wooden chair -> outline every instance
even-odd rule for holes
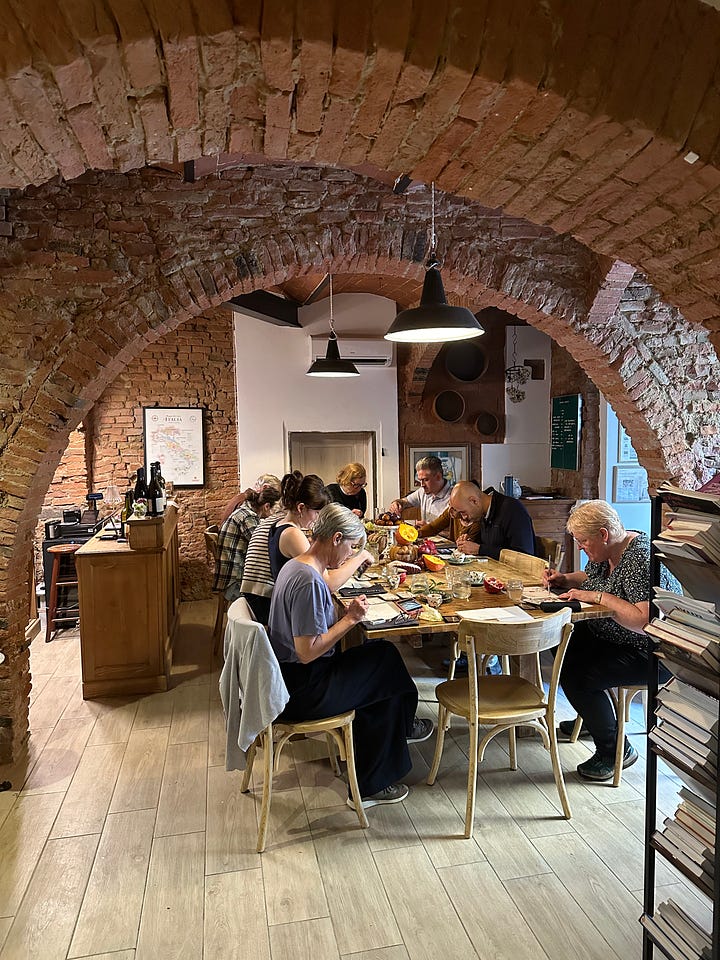
[[[562,544],[550,537],[536,536],[536,542],[540,557],[547,561],[549,557],[555,564],[562,550]]]
[[[468,660],[468,679],[444,681],[436,689],[439,707],[436,749],[427,784],[434,784],[439,768],[446,731],[449,727],[451,714],[462,716],[469,722],[470,738],[467,798],[464,837],[471,838],[473,831],[477,768],[482,761],[487,744],[499,733],[509,730],[510,769],[517,769],[515,728],[519,725],[535,727],[540,733],[545,747],[550,753],[553,772],[564,816],[569,820],[571,813],[559,760],[555,724],[555,706],[560,673],[568,642],[572,633],[571,611],[566,608],[551,616],[526,622],[506,623],[488,621],[483,623],[461,622],[458,633],[460,647],[466,651]],[[558,646],[553,665],[549,691],[547,698],[542,687],[522,677],[507,674],[484,676],[478,674],[477,656],[492,652],[507,658],[535,653],[539,664],[539,652]],[[479,724],[491,727],[478,743]]]
[[[499,561],[514,568],[521,574],[526,574],[535,578],[541,579],[545,570],[547,569],[547,564],[544,559],[509,549],[504,549],[500,551]]]
[[[75,564],[75,554],[82,544],[74,543],[71,544],[59,544],[48,547],[47,551],[52,560],[50,594],[47,601],[47,616],[45,642],[50,642],[58,624],[67,623],[74,625],[79,619],[79,602],[76,593],[72,599],[69,596],[69,589],[78,587],[78,579]]]
[[[611,689],[607,691],[613,701],[615,707],[618,725],[613,783],[614,787],[620,786],[622,778],[625,734],[625,724],[629,722],[631,702],[638,694],[642,694],[645,712],[647,715],[647,685],[621,685],[615,689]],[[583,720],[581,716],[577,716],[569,742],[576,742],[580,734]]]
[[[264,750],[264,768],[263,791],[256,852],[261,853],[265,849],[272,792],[273,775],[278,772],[281,753],[286,743],[296,735],[311,736],[324,733],[327,741],[330,760],[336,776],[340,776],[340,768],[335,755],[336,746],[341,760],[346,762],[348,781],[360,826],[365,829],[370,826],[362,803],[356,774],[352,728],[355,712],[351,710],[341,714],[317,720],[289,722],[274,720],[266,725],[253,741],[247,753],[247,761],[241,784],[241,793],[248,793],[257,748]],[[260,631],[269,655],[275,657],[263,626],[251,620],[251,610],[243,598],[232,604],[228,614],[228,624],[225,639],[226,667],[230,643],[242,644],[247,626]]]
[[[219,650],[223,632],[224,619],[228,604],[222,591],[215,592],[217,604],[215,623],[213,629],[213,654],[217,655]],[[219,529],[217,525],[210,525],[204,532],[206,555],[214,561],[214,572],[216,572],[219,559]]]

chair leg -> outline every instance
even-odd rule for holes
[[[342,772],[340,766],[337,755],[337,753],[333,736],[328,732],[326,735],[326,741],[327,745],[329,762],[335,776],[340,777]]]
[[[352,738],[352,728],[347,725],[344,729],[345,750],[347,761],[347,770],[351,796],[353,800],[360,825],[363,829],[367,829],[369,825],[360,794],[355,765],[354,746]]]
[[[246,760],[246,767],[243,773],[241,784],[241,793],[245,793],[249,791],[250,781],[257,748],[257,738],[249,748]]]
[[[227,603],[223,594],[219,592],[218,598],[215,623],[213,630],[213,637],[214,641],[213,650],[213,655],[218,656],[223,635],[223,627]]]
[[[517,771],[517,742],[516,727],[511,725],[508,732],[509,734],[509,750],[510,770]]]
[[[436,747],[431,767],[426,781],[428,785],[433,785],[435,781],[438,771],[442,754],[444,743],[447,718],[448,711],[443,706],[439,704],[436,740]]]
[[[576,718],[571,735],[568,742],[577,742],[579,737],[583,722],[582,717],[578,715]]]
[[[555,781],[564,815],[566,819],[571,819],[571,810],[565,784],[561,765],[560,763],[556,731],[554,719],[553,717],[552,722],[548,722],[548,733],[550,744],[550,751],[553,774]]]
[[[258,835],[257,852],[262,853],[265,849],[272,792],[273,766],[273,742],[272,729],[263,733],[264,761],[264,774],[263,793]]]
[[[464,837],[468,839],[472,838],[474,825],[474,821],[476,790],[476,784],[478,760],[478,728],[477,723],[470,723],[469,728],[470,737],[469,750],[467,796]]]
[[[622,688],[618,688],[617,705],[617,736],[613,786],[617,787],[621,784],[623,764],[625,731],[626,691]]]

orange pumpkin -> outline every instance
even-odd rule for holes
[[[398,528],[395,534],[395,540],[398,545],[409,545],[414,543],[418,537],[418,530],[413,526],[406,523],[401,523]]]
[[[427,570],[431,572],[440,572],[445,565],[445,561],[439,557],[431,554],[424,554],[422,558]]]

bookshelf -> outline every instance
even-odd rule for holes
[[[643,960],[651,960],[655,955],[673,960],[720,960],[720,868],[715,840],[719,833],[718,740],[720,733],[720,496],[679,489],[663,483],[652,505],[651,582],[656,585],[651,603],[651,621],[646,629],[656,654],[651,660],[648,693],[649,745],[647,763],[645,843],[645,882],[643,911]],[[712,902],[712,930],[704,930],[671,899],[655,904],[655,867],[657,854],[669,862]],[[659,757],[668,763],[684,784],[675,814],[657,823],[657,781]],[[684,589],[681,597],[659,588],[661,564],[677,577]],[[662,661],[673,677],[659,690],[659,666]]]

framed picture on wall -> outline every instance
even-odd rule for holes
[[[629,437],[619,420],[618,422],[618,452],[617,457],[618,463],[636,463],[638,459]]]
[[[647,478],[646,470],[640,466],[615,466],[613,472],[613,501],[617,503],[632,503],[649,501]]]
[[[428,456],[436,456],[442,461],[444,477],[452,483],[470,478],[470,448],[468,444],[461,444],[451,446],[431,448],[416,446],[406,445],[406,458],[408,473],[408,482],[407,486],[408,492],[418,485],[415,467],[418,460]]]
[[[149,465],[159,460],[163,478],[177,487],[204,487],[204,409],[189,407],[166,408],[158,407],[144,407],[143,412],[144,442],[146,474],[149,478]]]

